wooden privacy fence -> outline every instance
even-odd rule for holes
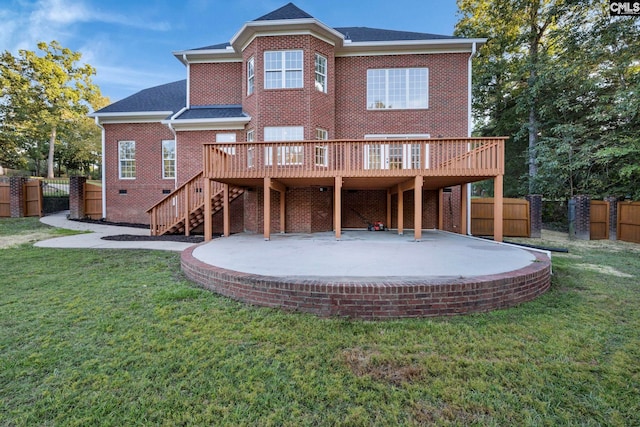
[[[23,185],[23,205],[21,211],[24,216],[42,216],[42,190],[40,181],[36,179],[27,181]],[[0,181],[0,217],[11,217],[11,183],[6,181]]]
[[[102,190],[101,186],[94,184],[88,183],[84,183],[84,215],[89,218],[94,219],[99,219],[103,218],[102,209]]]
[[[530,225],[530,209],[528,200],[505,198],[503,201],[503,230],[504,236],[513,237],[530,237],[531,226]],[[479,198],[471,200],[471,234],[479,236],[489,236],[493,235],[493,214],[494,198]]]
[[[0,180],[0,217],[11,217],[10,200],[10,186],[9,181]]]
[[[640,202],[618,202],[617,238],[620,240],[636,243],[640,243]]]
[[[610,207],[609,202],[593,200],[590,203],[590,240],[598,240],[609,239]]]

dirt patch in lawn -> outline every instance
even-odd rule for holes
[[[625,273],[621,272],[609,266],[604,265],[586,264],[576,264],[575,266],[579,268],[596,272],[617,277],[627,278],[631,278],[635,276]]]
[[[36,233],[19,234],[15,235],[3,236],[0,239],[0,249],[5,249],[27,243],[32,243],[52,237],[51,234],[42,232],[34,232]]]

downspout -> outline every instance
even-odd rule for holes
[[[102,215],[103,219],[107,217],[106,190],[106,184],[105,161],[106,157],[105,153],[106,147],[105,130],[103,126],[99,123],[99,117],[95,116],[95,122],[96,124],[101,130],[101,179]]]
[[[472,123],[472,59],[478,55],[476,42],[472,42],[472,49],[471,54],[468,61],[468,137],[471,137],[473,128]],[[467,183],[467,209],[466,214],[467,230],[467,234],[471,236],[471,190],[472,188],[471,183]]]
[[[183,60],[186,65],[187,69],[186,90],[186,104],[185,104],[187,108],[190,107],[190,63],[188,62],[187,55],[183,53]]]
[[[166,123],[168,127],[173,134],[175,143],[176,157],[174,185],[174,189],[178,188],[177,184],[178,180],[178,147],[177,134],[172,124],[175,118],[182,114],[189,107],[184,107],[173,115],[170,118]]]

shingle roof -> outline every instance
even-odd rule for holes
[[[171,111],[174,113],[185,107],[186,103],[186,79],[145,89],[95,112],[94,114],[107,113],[135,112]]]
[[[241,105],[211,105],[209,106],[202,106],[192,107],[179,115],[175,120],[204,119],[213,119],[236,118],[248,117],[243,111]]]
[[[221,43],[219,44],[202,47],[193,49],[194,50],[210,50],[225,49],[229,46],[231,46],[229,42],[224,42],[226,43]]]
[[[344,35],[346,39],[356,42],[381,41],[397,41],[420,40],[448,39],[457,38],[459,37],[450,36],[425,33],[389,30],[365,27],[339,27],[335,29]]]
[[[255,21],[276,20],[297,19],[314,18],[310,14],[300,9],[292,3],[289,3],[284,6],[265,15],[254,20]]]

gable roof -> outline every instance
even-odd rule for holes
[[[186,106],[186,80],[178,81],[149,88],[140,91],[130,96],[90,114],[91,117],[113,115],[120,113],[170,113],[165,116],[175,113]]]
[[[280,20],[293,19],[301,19],[314,18],[313,16],[302,10],[290,2],[284,6],[258,18],[253,21],[257,21]]]

